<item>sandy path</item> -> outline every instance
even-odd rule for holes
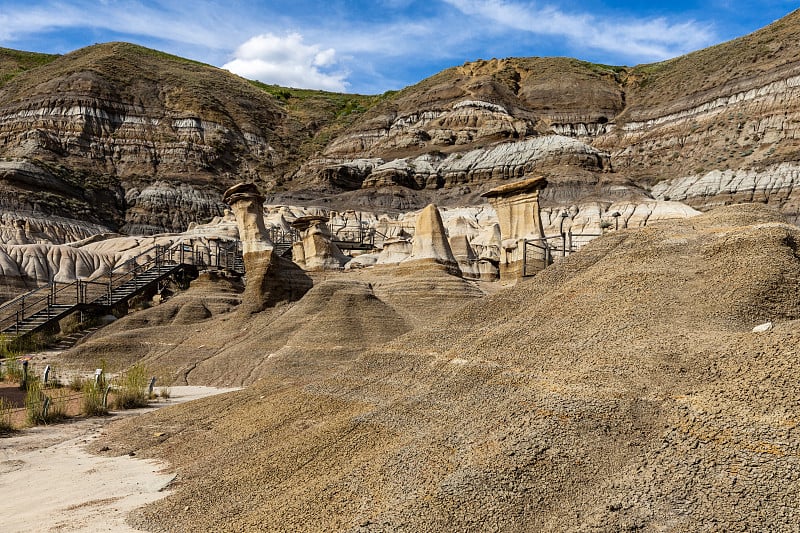
[[[109,417],[87,419],[65,424],[33,428],[13,437],[0,439],[0,518],[0,528],[4,533],[19,532],[95,532],[99,531],[136,532],[125,523],[125,517],[132,509],[168,495],[166,488],[174,478],[174,473],[163,474],[164,463],[130,457],[105,457],[92,455],[84,450],[85,445],[99,437],[107,424],[122,417],[136,416],[151,409],[117,413]],[[233,390],[191,386],[187,387],[171,387],[171,399],[158,404],[158,408]]]

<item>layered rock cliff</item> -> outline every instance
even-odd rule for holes
[[[204,222],[222,213],[221,192],[235,182],[255,182],[271,202],[341,208],[415,210],[433,202],[443,206],[480,204],[480,194],[498,184],[531,173],[546,175],[551,185],[542,197],[544,207],[563,208],[587,202],[647,202],[655,198],[679,200],[699,209],[736,201],[765,201],[779,207],[791,220],[798,220],[797,193],[786,173],[800,160],[800,42],[800,10],[752,35],[661,63],[631,67],[599,65],[566,58],[519,58],[480,60],[446,70],[401,91],[373,97],[285,89],[251,83],[218,69],[124,43],[97,45],[62,56],[47,56],[0,50],[0,208],[11,214],[0,233],[15,234],[18,220],[62,218],[112,231],[147,233],[184,230],[191,222]],[[60,242],[56,236],[63,230],[43,228],[38,232]],[[758,183],[752,195],[746,188],[750,181]],[[699,180],[707,193],[697,194]]]
[[[70,217],[133,233],[183,230],[191,221],[206,221],[222,212],[221,191],[241,179],[262,182],[290,171],[303,143],[321,124],[303,124],[289,115],[277,99],[265,90],[227,72],[129,44],[113,43],[89,47],[60,57],[46,56],[33,69],[1,65],[9,78],[0,87],[0,201],[15,211]],[[16,57],[11,51],[0,50],[0,58]]]
[[[795,35],[800,27],[800,12],[795,12],[772,25],[746,37],[662,63],[629,68],[592,64],[564,58],[535,58],[480,61],[447,70],[406,90],[368,111],[364,117],[326,147],[323,157],[309,161],[295,176],[300,182],[315,180],[336,190],[357,189],[380,201],[375,191],[390,185],[425,191],[418,196],[438,198],[445,204],[456,201],[452,190],[465,184],[486,189],[497,182],[534,171],[558,177],[544,201],[557,205],[599,196],[606,201],[610,194],[651,197],[650,188],[660,182],[702,175],[706,181],[728,174],[756,176],[761,183],[785,183],[783,165],[800,159],[800,53]],[[780,207],[789,218],[797,221],[798,213],[792,189],[781,186],[766,186],[768,201]],[[690,193],[680,198],[701,209],[732,201],[750,201],[746,193],[708,199]],[[725,189],[721,181],[713,187]]]

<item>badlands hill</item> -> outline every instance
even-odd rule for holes
[[[800,232],[773,208],[751,204],[720,208],[694,218],[610,233],[535,277],[483,298],[472,284],[439,271],[398,272],[369,269],[318,280],[302,300],[250,316],[236,312],[235,291],[226,283],[207,280],[161,306],[122,319],[103,334],[115,352],[128,329],[137,331],[136,356],[171,369],[179,383],[253,383],[240,392],[162,410],[111,427],[105,453],[163,458],[179,471],[174,493],[134,514],[133,523],[152,531],[489,531],[694,531],[795,530],[799,517],[800,474],[796,374],[800,305]],[[752,333],[753,327],[771,319],[776,327],[764,333]],[[411,298],[442,287],[451,285],[433,298]],[[190,316],[192,330],[180,328]]]
[[[434,201],[443,206],[480,203],[479,194],[500,182],[534,171],[547,175],[551,185],[544,199],[547,206],[579,208],[588,201],[671,199],[702,209],[738,201],[771,203],[797,221],[798,99],[800,10],[751,35],[662,63],[632,67],[599,65],[566,58],[517,58],[480,60],[449,69],[398,92],[371,97],[282,88],[249,82],[219,69],[125,43],[101,44],[56,57],[0,49],[0,219],[6,228],[20,221],[46,227],[53,216],[63,217],[87,236],[98,231],[84,226],[87,222],[107,230],[142,233],[184,230],[190,222],[204,222],[221,213],[220,194],[227,186],[240,181],[254,181],[277,203],[410,210]]]
[[[45,56],[0,49],[0,174],[3,184],[0,206],[20,218],[42,219],[52,215],[92,222],[133,234],[185,229],[191,221],[205,221],[222,212],[221,192],[237,181],[288,174],[314,145],[316,133],[329,135],[336,122],[347,122],[345,112],[370,98],[298,90],[292,93],[294,102],[286,104],[286,90],[248,82],[223,70],[126,43],[109,43],[85,48],[63,56]]]

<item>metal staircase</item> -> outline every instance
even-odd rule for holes
[[[98,313],[110,313],[114,307],[127,303],[130,299],[155,289],[168,278],[177,276],[190,270],[225,270],[237,273],[245,273],[239,241],[210,241],[190,244],[180,243],[170,247],[156,245],[100,276],[87,280],[79,279],[70,283],[53,282],[15,298],[0,307],[0,334],[7,340],[16,340],[52,325],[57,321],[77,311],[92,311]]]

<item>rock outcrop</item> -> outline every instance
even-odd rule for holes
[[[381,208],[411,211],[432,203],[442,206],[478,205],[481,193],[531,173],[546,175],[552,187],[542,198],[542,207],[564,208],[589,202],[645,201],[662,195],[665,184],[711,175],[758,176],[757,194],[750,196],[745,188],[708,197],[694,195],[697,188],[677,185],[687,203],[701,210],[726,202],[756,201],[763,196],[793,220],[798,219],[795,188],[776,184],[797,161],[797,140],[800,136],[800,47],[794,38],[800,26],[800,10],[754,34],[658,64],[627,67],[601,65],[563,58],[513,58],[472,62],[445,70],[397,93],[368,97],[268,89],[277,97],[230,74],[123,43],[93,46],[61,57],[43,57],[36,68],[13,66],[9,81],[0,87],[0,210],[60,217],[131,233],[182,231],[192,222],[203,223],[222,213],[221,192],[238,181],[253,182],[277,204],[322,205],[334,210]],[[0,228],[0,235],[17,235],[12,220]]]
[[[449,244],[445,228],[437,206],[431,204],[421,211],[417,218],[410,255],[400,263],[404,268],[412,268],[416,270],[423,270],[431,266],[441,267],[449,273],[461,277],[461,272]]]
[[[332,240],[332,236],[327,224],[329,217],[312,215],[295,219],[292,225],[299,230],[301,239],[293,244],[292,253],[292,260],[305,270],[334,270],[343,268],[350,258],[344,255]]]
[[[500,267],[500,279],[512,280],[525,274],[528,263],[535,262],[537,270],[547,266],[551,260],[548,250],[548,243],[544,242],[545,234],[541,218],[539,198],[540,192],[547,186],[547,182],[541,175],[503,185],[484,193],[497,212],[501,236]],[[528,240],[536,244],[529,250],[527,246]]]
[[[190,221],[205,222],[222,211],[221,192],[240,180],[257,178],[260,173],[284,173],[297,156],[287,153],[289,144],[301,145],[308,132],[325,124],[325,119],[307,129],[290,117],[270,94],[223,70],[191,62],[126,43],[109,43],[85,48],[66,55],[46,57],[38,67],[17,74],[0,85],[0,176],[0,200],[19,211],[32,204],[48,214],[88,221],[134,233],[156,233],[185,230]]]
[[[655,198],[684,202],[698,209],[705,210],[718,206],[739,203],[766,203],[779,208],[789,221],[800,224],[800,197],[797,192],[800,188],[800,166],[793,163],[784,163],[763,169],[717,170],[700,175],[694,175],[676,179],[662,181],[653,187],[652,192]]]
[[[293,301],[302,297],[312,286],[312,282],[297,265],[273,253],[275,248],[266,231],[263,216],[263,204],[264,198],[253,184],[244,183],[233,186],[224,192],[223,200],[231,206],[237,221],[242,246],[246,280],[240,311],[246,314],[258,313],[283,301]]]

